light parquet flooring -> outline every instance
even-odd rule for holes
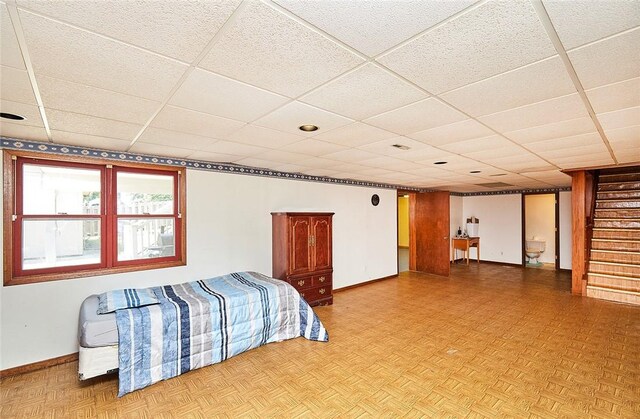
[[[640,418],[640,308],[570,295],[570,274],[546,270],[528,269],[490,264],[453,265],[450,278],[404,272],[399,277],[336,293],[334,305],[315,309],[330,333],[330,343],[309,342],[303,338],[270,344],[225,361],[117,398],[117,375],[112,375],[81,383],[76,378],[76,362],[2,380],[0,417],[202,418],[219,417],[408,417],[481,418],[485,417],[566,418]]]

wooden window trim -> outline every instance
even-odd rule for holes
[[[57,155],[19,150],[3,150],[3,237],[4,285],[7,286],[96,276],[180,266],[186,265],[186,169],[179,167],[156,166],[142,163]],[[147,170],[172,172],[177,173],[176,188],[176,198],[174,204],[178,208],[174,214],[162,215],[157,215],[156,218],[168,217],[175,218],[178,222],[175,229],[176,258],[140,259],[134,261],[120,262],[113,266],[83,269],[65,272],[55,272],[15,276],[14,266],[15,260],[13,222],[13,216],[16,212],[16,168],[15,164],[18,157],[38,159],[44,162],[79,163],[89,165],[104,166],[109,169],[114,166],[143,171]],[[105,225],[101,227],[106,233],[103,243],[111,244],[115,238],[109,226]],[[106,181],[104,195],[111,192],[111,185]],[[103,209],[107,199],[103,195]],[[101,216],[105,214],[103,210]]]

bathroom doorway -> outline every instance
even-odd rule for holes
[[[409,236],[410,232],[409,209],[409,194],[399,190],[397,200],[397,218],[398,226],[397,231],[398,235],[397,239],[398,247],[397,245],[398,258],[397,256],[398,264],[398,273],[406,271],[409,271],[409,263],[410,253],[409,249],[410,243]]]
[[[522,263],[524,267],[544,269],[559,269],[560,264],[559,255],[559,193],[522,193]]]

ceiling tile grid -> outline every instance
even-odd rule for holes
[[[55,143],[211,161],[229,162],[278,170],[463,192],[492,190],[476,184],[503,180],[517,188],[565,186],[571,181],[558,170],[614,164],[608,145],[618,163],[640,163],[640,4],[633,0],[604,2],[543,0],[541,8],[529,1],[411,0],[400,2],[361,0],[299,2],[294,0],[231,0],[176,2],[106,0],[99,2],[20,0],[6,4],[0,0],[0,104],[3,112],[23,114],[25,121],[0,121],[0,135],[48,142],[47,123]],[[555,48],[547,33],[549,20],[560,39]],[[319,126],[316,132],[303,132],[297,128],[305,123]],[[602,127],[605,137],[600,136],[592,118]],[[37,105],[43,104],[44,123]],[[578,93],[584,88],[587,102]],[[572,67],[579,80],[571,78]]]

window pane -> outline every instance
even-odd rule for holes
[[[129,260],[175,256],[174,222],[174,218],[145,218],[141,219],[118,219],[118,261],[124,261]]]
[[[29,164],[24,164],[23,169],[23,214],[100,214],[100,209],[101,172],[97,170]]]
[[[174,214],[174,175],[163,175],[147,174],[127,172],[118,172],[117,176],[118,200],[117,208],[118,214]]]
[[[70,266],[101,263],[100,227],[100,219],[89,219],[39,220],[29,219],[23,221],[22,270],[49,268],[63,266]]]

